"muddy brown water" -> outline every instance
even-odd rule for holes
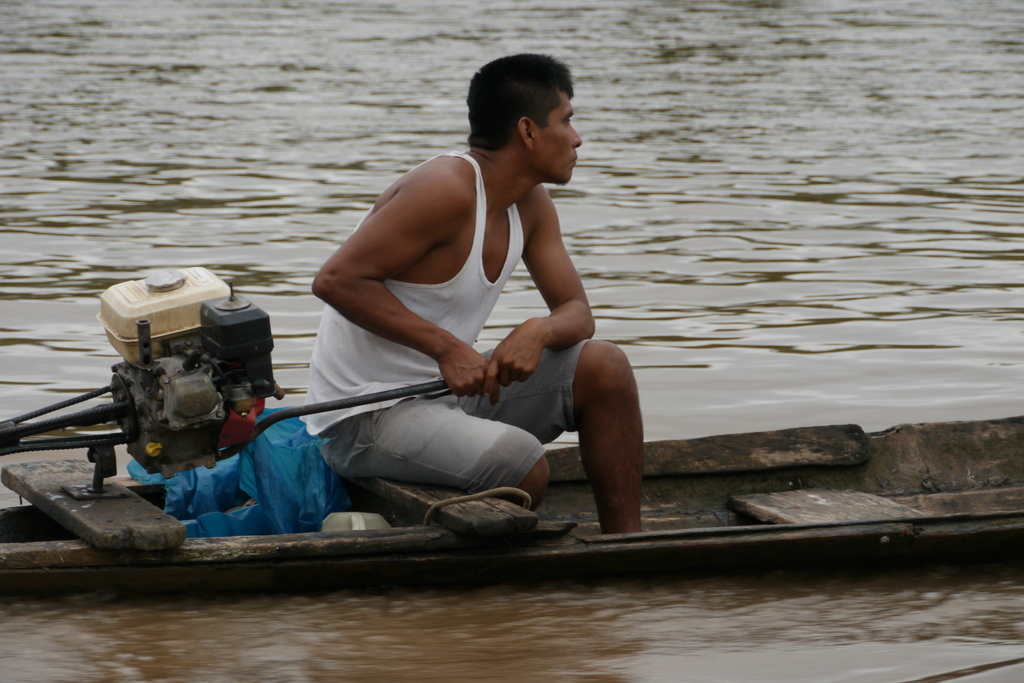
[[[320,307],[307,290],[313,274],[383,188],[416,162],[465,145],[464,86],[478,65],[509,51],[543,51],[563,57],[577,72],[576,121],[584,142],[573,183],[553,190],[567,243],[592,299],[600,336],[623,345],[637,370],[649,440],[822,424],[859,423],[870,431],[905,422],[992,418],[1022,414],[1024,160],[1020,111],[1024,102],[1024,7],[1014,0],[813,2],[765,0],[534,2],[174,2],[7,0],[0,13],[0,419],[107,384],[115,356],[95,318],[104,288],[167,267],[208,266],[271,313],[276,372],[291,405],[300,403]],[[868,570],[788,571],[595,582],[319,594],[140,598],[107,595],[0,601],[0,681],[93,681],[573,680],[582,681],[1024,681],[1024,574],[1018,564]],[[505,292],[480,344],[492,343],[543,306],[521,270]]]

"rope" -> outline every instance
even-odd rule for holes
[[[503,495],[512,495],[521,498],[523,503],[522,507],[528,510],[532,505],[532,498],[528,493],[520,489],[513,487],[500,487],[477,493],[445,499],[434,504],[427,510],[423,523],[424,526],[429,526],[433,516],[437,511],[444,507],[451,505],[469,502],[491,497],[497,497]]]

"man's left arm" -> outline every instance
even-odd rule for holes
[[[547,316],[528,319],[514,329],[496,348],[492,355],[488,370],[489,379],[503,386],[527,379],[537,369],[542,351],[547,348],[556,350],[569,347],[593,336],[595,329],[595,323],[583,285],[563,243],[557,213],[550,197],[543,186],[538,186],[518,204],[524,228],[524,246],[523,259],[550,312]]]

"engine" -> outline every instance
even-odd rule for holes
[[[120,419],[120,427],[128,436],[127,451],[149,472],[167,476],[199,466],[209,466],[237,451],[231,447],[248,441],[267,397],[284,397],[274,380],[271,361],[273,345],[269,316],[253,303],[234,293],[229,285],[203,267],[158,272],[142,280],[129,281],[112,286],[102,295],[99,319],[123,361],[112,366],[114,400],[130,404]]]

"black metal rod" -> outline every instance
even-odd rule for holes
[[[150,321],[147,319],[141,319],[136,321],[137,331],[137,342],[139,357],[139,362],[142,367],[146,368],[150,366],[152,362],[152,351],[151,330]]]
[[[104,492],[104,471],[101,463],[98,460],[95,464],[91,484],[87,490],[91,493],[96,494],[100,494]]]
[[[450,390],[444,380],[437,380],[431,382],[354,397],[290,408],[282,409],[260,420],[255,426],[251,440],[255,439],[264,431],[275,423],[289,418],[338,410],[391,400],[404,398],[436,392],[439,396],[449,394]]]
[[[57,411],[62,409],[108,393],[112,390],[111,386],[107,386],[49,406],[34,411],[12,419],[10,422],[16,424],[23,422],[48,413]]]
[[[70,449],[103,445],[115,445],[128,443],[128,435],[123,432],[115,432],[89,436],[74,436],[31,439],[6,447],[0,447],[0,456],[16,453],[46,450]]]
[[[31,423],[15,425],[10,427],[0,428],[0,441],[6,440],[12,437],[18,437],[39,434],[70,426],[88,426],[123,417],[125,409],[129,406],[128,402],[117,402],[101,406],[98,406],[68,415],[54,417]]]

